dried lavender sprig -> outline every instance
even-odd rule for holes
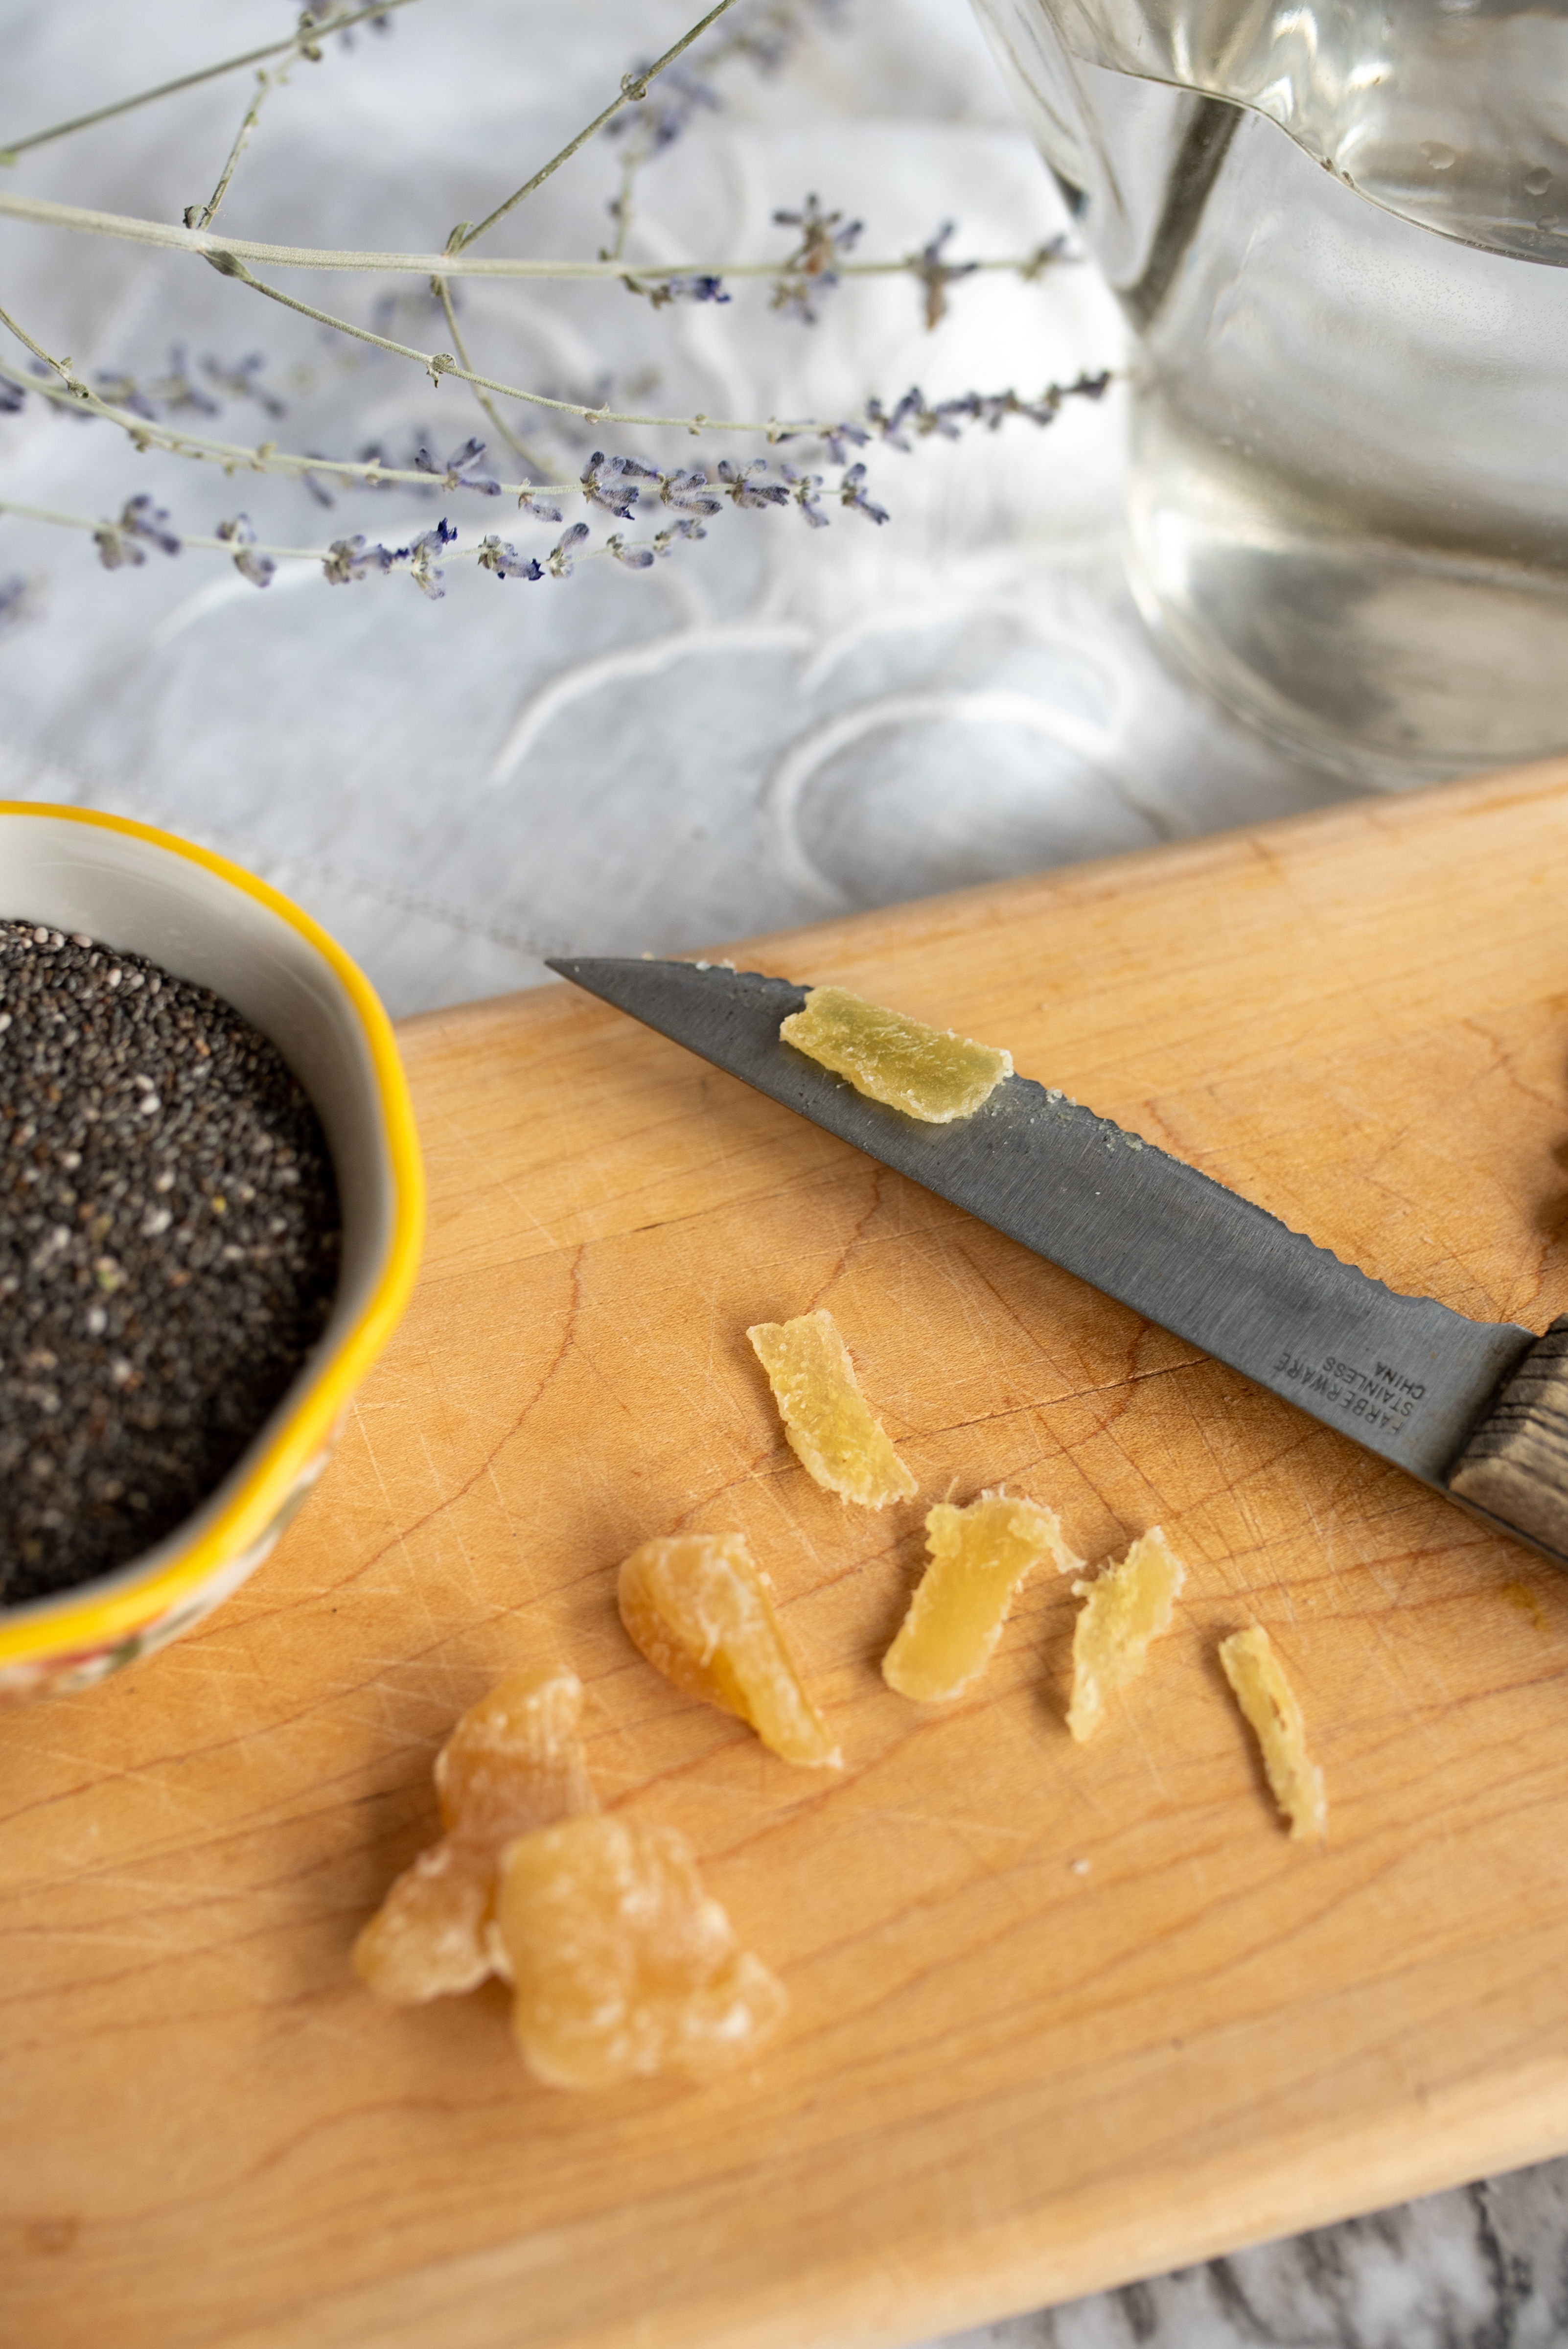
[[[370,486],[438,480],[449,489],[467,486],[490,495],[503,490],[537,518],[559,523],[560,510],[545,502],[581,486],[589,502],[624,520],[638,500],[637,481],[656,481],[664,503],[696,513],[715,514],[725,496],[748,508],[794,502],[812,526],[825,526],[818,492],[822,479],[783,465],[784,486],[758,487],[754,478],[764,467],[758,460],[744,469],[722,461],[717,489],[701,470],[663,471],[643,460],[593,453],[577,484],[495,484],[462,471],[483,453],[483,444],[469,440],[449,459],[443,473],[430,459],[411,470],[388,467],[377,456],[350,461],[278,455],[266,442],[252,452],[235,444],[201,443],[211,462],[227,453],[226,470],[283,471],[307,481],[311,471],[330,471]],[[820,440],[841,466],[848,464],[848,450],[878,440],[906,453],[912,444],[907,435],[956,439],[965,424],[981,423],[993,431],[1011,415],[1043,427],[1054,421],[1068,399],[1077,397],[1098,402],[1115,378],[1109,369],[1062,385],[1049,384],[1032,400],[1011,390],[989,396],[973,392],[933,404],[914,387],[890,409],[874,397],[865,404],[864,419],[807,425],[777,437]],[[833,494],[877,523],[889,517],[866,493],[864,464],[858,464]],[[115,415],[92,395],[86,395],[94,411],[108,415],[145,445],[150,430],[139,419]],[[158,443],[176,453],[190,454],[189,437],[161,432]],[[64,402],[71,396],[41,385],[34,387]]]
[[[242,53],[0,146],[0,166],[11,164],[24,152],[185,89],[279,56],[290,53],[309,58],[320,56],[320,45],[326,37],[411,4],[413,0],[371,0],[369,5],[349,12],[315,19],[307,8],[294,35],[286,39]]]
[[[918,387],[912,387],[890,410],[877,397],[866,401],[862,420],[850,419],[832,425],[819,425],[799,434],[792,429],[779,433],[777,439],[816,438],[830,449],[835,462],[845,464],[847,448],[868,446],[874,439],[906,453],[912,445],[906,434],[957,440],[965,424],[982,424],[994,432],[1009,417],[1017,417],[1043,428],[1055,421],[1066,401],[1076,397],[1098,403],[1118,377],[1113,369],[1082,373],[1069,384],[1050,383],[1032,398],[1022,398],[1013,389],[988,395],[972,392],[934,403],[927,402]]]
[[[717,109],[723,102],[708,79],[700,78],[690,67],[676,67],[662,78],[658,93],[621,114],[605,127],[606,140],[625,140],[619,188],[607,208],[615,228],[614,243],[603,258],[623,258],[634,214],[634,190],[641,171],[681,138],[701,109]],[[763,74],[778,70],[806,32],[802,18],[810,11],[829,19],[837,13],[841,0],[758,0],[734,17],[704,53],[703,72],[710,78],[736,59],[744,57]]]
[[[549,259],[470,254],[463,245],[440,254],[289,245],[219,235],[139,216],[103,212],[44,198],[0,192],[0,216],[181,252],[222,266],[229,262],[329,273],[506,280],[620,283],[628,270],[624,258]],[[1025,255],[983,256],[963,264],[942,264],[965,274],[1004,271],[1032,282],[1051,264],[1076,262],[1081,257],[1055,237]],[[776,279],[782,264],[772,262],[691,262],[634,264],[639,280],[709,275],[724,280]],[[846,278],[923,274],[923,254],[872,260],[841,260],[835,267]]]
[[[245,471],[301,479],[311,473],[326,473],[377,488],[396,482],[428,486],[428,469],[387,467],[378,460],[343,460],[279,450],[269,440],[254,446],[212,440],[163,425],[144,413],[108,400],[84,385],[71,390],[64,375],[59,384],[31,378],[0,361],[0,385],[25,393],[30,391],[73,412],[96,416],[122,429],[140,450],[154,447],[191,460],[220,465],[227,472]],[[568,495],[575,483],[521,481],[497,484],[502,493],[516,496],[520,503],[531,497]],[[50,361],[58,373],[68,362]]]
[[[836,433],[854,439],[859,428],[844,423],[833,428],[806,419],[714,419],[700,411],[693,416],[661,416],[619,411],[555,398],[459,367],[452,353],[428,354],[378,335],[299,301],[255,277],[230,254],[213,260],[222,274],[237,277],[252,290],[303,316],[421,365],[435,383],[448,375],[545,409],[571,415],[596,424],[610,421],[652,429],[683,429],[695,437],[710,430],[766,434],[770,444],[810,435],[829,440]],[[1050,414],[1037,414],[1012,392],[992,397],[988,404],[1006,412],[1030,415],[1036,422],[1050,421],[1062,397],[1078,391],[1097,398],[1112,378],[1109,369],[1067,388],[1052,386],[1041,399],[1050,403]],[[988,403],[980,395],[971,394],[942,407],[954,415]]]
[[[225,554],[254,585],[268,585],[279,561],[300,561],[321,564],[329,584],[342,584],[406,569],[433,601],[443,592],[437,558],[470,559],[504,575],[568,577],[578,561],[604,555],[624,563],[645,544],[655,556],[667,554],[674,543],[707,535],[699,524],[681,519],[665,526],[652,541],[627,543],[617,533],[599,547],[583,548],[589,525],[580,523],[568,527],[536,574],[516,551],[489,535],[470,547],[455,546],[458,531],[445,520],[399,547],[367,543],[362,534],[310,548],[259,543],[242,515],[219,524],[216,534],[176,533],[168,527],[169,517],[144,495],[130,501],[116,523],[0,499],[0,513],[89,533],[98,544],[100,563],[112,569],[144,562],[143,540],[173,555],[189,549]],[[508,559],[504,566],[496,561],[497,553]]]
[[[645,97],[649,82],[668,68],[716,22],[736,4],[736,0],[717,0],[716,5],[644,72],[624,77],[618,95],[573,140],[477,224],[461,223],[452,233],[451,249],[458,254],[478,240],[535,191],[618,113],[629,105],[638,103]]]

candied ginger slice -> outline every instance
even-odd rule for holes
[[[1220,1660],[1243,1714],[1257,1738],[1270,1787],[1295,1839],[1323,1839],[1326,1831],[1326,1795],[1322,1769],[1308,1757],[1302,1711],[1265,1629],[1255,1623],[1220,1642]]]
[[[500,1968],[492,1921],[495,1880],[501,1852],[517,1836],[597,1806],[575,1731],[583,1702],[582,1684],[571,1671],[552,1667],[511,1675],[464,1713],[436,1760],[435,1776],[445,1835],[397,1878],[356,1941],[352,1962],[367,1985],[392,2002],[411,2003],[472,1989]]]
[[[788,2001],[783,1986],[758,1958],[739,1949],[724,1909],[704,1892],[691,1848],[672,1828],[600,1815],[541,1828],[513,1843],[504,1855],[497,1903],[499,1932],[509,1955],[515,1995],[513,2028],[525,2063],[537,2078],[553,2086],[591,2090],[666,2071],[697,2076],[748,2056],[781,2022]]]
[[[829,1312],[820,1309],[785,1322],[753,1325],[746,1333],[769,1379],[790,1446],[814,1481],[845,1499],[879,1510],[892,1500],[913,1498],[917,1485],[861,1394],[849,1352]]]
[[[1109,1697],[1141,1673],[1150,1643],[1168,1630],[1174,1616],[1174,1603],[1186,1580],[1186,1568],[1171,1548],[1161,1528],[1155,1526],[1133,1542],[1123,1559],[1108,1565],[1095,1579],[1074,1582],[1073,1592],[1085,1601],[1076,1622],[1073,1648],[1073,1688],[1066,1723],[1076,1741],[1085,1742],[1101,1723]]]
[[[787,1761],[809,1766],[841,1767],[841,1756],[803,1686],[777,1619],[767,1582],[741,1534],[673,1537],[646,1542],[628,1557],[619,1572],[618,1599],[622,1619],[630,1637],[646,1659],[681,1691],[746,1720],[768,1747]]]
[[[1048,1559],[1058,1574],[1082,1568],[1084,1562],[1068,1550],[1056,1513],[1022,1497],[987,1491],[963,1509],[942,1502],[925,1518],[930,1562],[882,1667],[885,1680],[897,1692],[920,1702],[944,1702],[959,1697],[975,1682],[991,1659],[1015,1597],[1035,1568]]]
[[[971,1115],[1014,1067],[1008,1051],[983,1046],[876,1005],[842,988],[829,986],[810,990],[803,1009],[782,1021],[780,1039],[850,1081],[858,1092],[923,1122],[944,1123]]]

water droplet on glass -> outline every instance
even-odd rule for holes
[[[1455,150],[1443,142],[1435,140],[1422,141],[1421,153],[1426,162],[1435,171],[1446,171],[1452,167],[1457,159]]]
[[[1532,195],[1543,194],[1551,184],[1552,175],[1549,170],[1542,167],[1532,170],[1524,175],[1522,185],[1525,191]]]

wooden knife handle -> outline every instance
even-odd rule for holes
[[[1555,1319],[1525,1355],[1449,1471],[1448,1483],[1452,1492],[1559,1554],[1568,1557],[1568,1315]]]

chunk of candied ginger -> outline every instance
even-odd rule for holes
[[[436,1761],[434,1773],[445,1835],[398,1878],[356,1941],[352,1962],[367,1985],[389,2001],[407,2004],[472,1989],[505,1964],[493,1935],[493,1899],[500,1854],[515,1837],[551,1823],[597,1808],[576,1731],[583,1702],[583,1687],[573,1672],[548,1668],[511,1675],[464,1713]]]
[[[1270,1787],[1295,1839],[1323,1839],[1326,1831],[1326,1795],[1322,1769],[1308,1757],[1302,1710],[1264,1628],[1255,1623],[1221,1641],[1219,1658],[1243,1713],[1257,1738]]]
[[[779,2023],[788,2002],[782,1985],[757,1956],[739,1950],[724,1909],[704,1893],[690,1847],[672,1828],[601,1815],[540,1828],[511,1844],[503,1858],[496,1917],[515,1987],[514,2033],[527,2065],[541,2081],[559,2087],[602,2090],[635,2076],[668,2072],[699,2075],[749,2055]]]
[[[620,1569],[618,1597],[621,1618],[631,1639],[648,1661],[681,1691],[743,1719],[772,1751],[789,1762],[810,1766],[841,1767],[841,1756],[803,1686],[774,1611],[768,1582],[740,1534],[673,1537],[648,1541],[630,1556]]]
[[[861,1093],[923,1122],[947,1123],[971,1115],[1014,1069],[1009,1052],[972,1042],[876,1005],[842,988],[829,986],[809,990],[803,1009],[783,1019],[780,1039],[847,1080]]]
[[[784,1322],[755,1324],[746,1333],[769,1379],[790,1447],[815,1482],[843,1498],[878,1510],[894,1499],[914,1497],[917,1484],[862,1396],[849,1353],[830,1313],[821,1309]]]
[[[988,1491],[962,1509],[944,1502],[934,1506],[925,1519],[930,1562],[882,1667],[885,1680],[897,1692],[921,1702],[944,1702],[959,1697],[975,1682],[991,1659],[1015,1597],[1035,1568],[1048,1559],[1058,1574],[1082,1568],[1084,1562],[1067,1549],[1057,1514],[1029,1500]]]
[[[1120,1561],[1109,1564],[1095,1579],[1074,1582],[1073,1592],[1085,1600],[1076,1622],[1073,1648],[1073,1686],[1067,1724],[1075,1740],[1084,1743],[1102,1722],[1109,1697],[1142,1672],[1150,1643],[1168,1630],[1174,1616],[1174,1603],[1186,1580],[1186,1568],[1158,1526],[1135,1540]]]

